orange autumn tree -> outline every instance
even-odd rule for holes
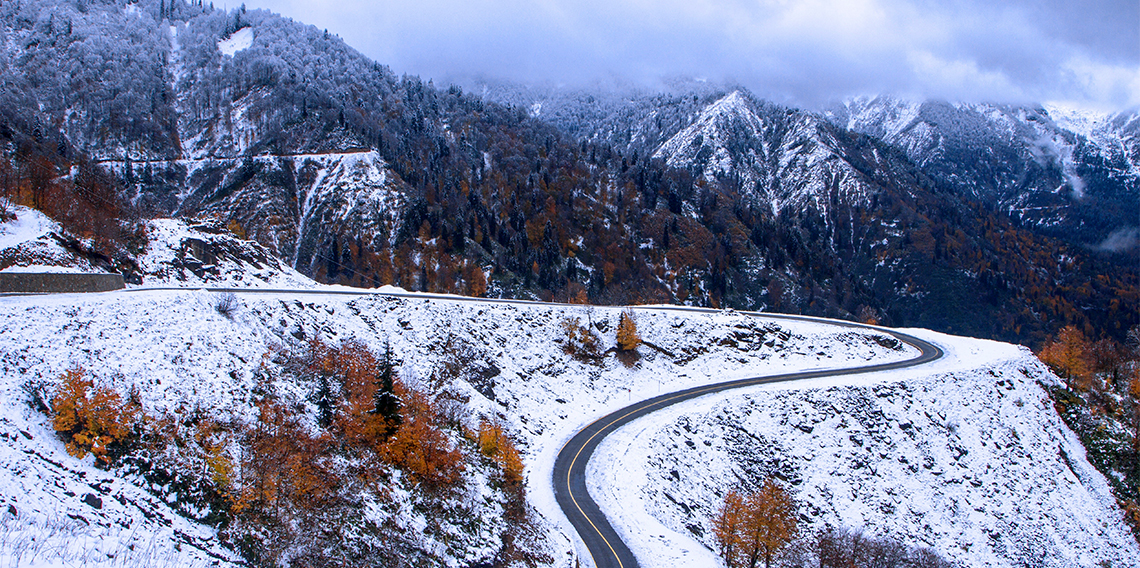
[[[724,502],[712,520],[715,541],[721,556],[728,568],[755,568],[760,560],[764,560],[764,567],[770,568],[774,559],[796,536],[798,531],[795,500],[777,483],[768,478],[764,483],[760,491],[744,496],[735,491],[730,491],[725,497]]]
[[[96,386],[83,368],[74,368],[65,372],[61,379],[61,384],[51,402],[54,413],[52,426],[66,443],[67,452],[79,459],[90,453],[94,455],[104,464],[109,464],[113,459],[113,450],[122,445],[132,436],[141,417],[141,410],[136,402],[124,401],[115,390]]]
[[[743,555],[742,535],[744,534],[745,519],[747,515],[744,498],[735,491],[730,491],[725,497],[724,501],[717,513],[712,520],[713,524],[714,539],[721,557],[729,568],[736,568],[740,566]]]
[[[1044,346],[1038,354],[1039,358],[1051,368],[1055,373],[1068,380],[1075,386],[1088,390],[1093,376],[1089,358],[1090,343],[1083,333],[1074,326],[1066,326],[1059,333],[1056,339]]]
[[[617,346],[620,351],[633,351],[642,343],[642,339],[638,333],[635,320],[631,310],[626,310],[621,313],[617,330]]]
[[[773,559],[782,549],[796,537],[797,531],[796,505],[791,495],[785,491],[781,485],[771,479],[767,479],[760,491],[749,496],[746,503],[748,514],[745,521],[746,535],[744,539],[750,568],[755,568],[759,559],[763,559],[765,568],[771,568]]]
[[[398,427],[401,421],[398,389],[392,366],[392,356],[390,348],[386,347],[383,360],[378,360],[368,348],[357,342],[345,342],[337,349],[328,348],[328,368],[330,373],[336,374],[341,386],[343,397],[338,406],[332,425],[332,431],[343,440],[349,448],[367,449],[378,453],[380,447]]]

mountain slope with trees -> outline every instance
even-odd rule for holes
[[[5,33],[4,102],[10,116],[75,148],[39,175],[61,180],[82,155],[111,173],[119,198],[145,216],[215,217],[319,281],[362,286],[396,284],[408,289],[611,303],[670,302],[853,317],[1033,343],[1067,323],[1121,334],[1137,319],[1137,275],[1112,261],[1019,226],[1006,214],[964,197],[892,144],[835,125],[817,115],[758,101],[747,93],[707,87],[697,94],[664,94],[581,114],[573,137],[529,107],[503,106],[451,87],[443,90],[370,61],[327,32],[262,11],[239,9],[226,12],[193,2],[30,0],[0,7]],[[6,156],[20,162],[19,142],[8,142]]]

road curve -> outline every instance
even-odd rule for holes
[[[843,327],[869,328],[886,333],[920,350],[920,356],[905,361],[850,368],[789,373],[741,379],[695,387],[651,398],[625,407],[599,419],[577,433],[559,452],[553,470],[553,478],[556,500],[588,549],[597,568],[637,568],[637,560],[609,523],[587,491],[585,478],[587,465],[594,451],[605,437],[627,423],[664,408],[697,397],[742,387],[804,379],[849,375],[904,368],[924,364],[942,357],[942,350],[927,341],[892,330],[840,321],[775,314],[749,313],[756,316],[827,323]]]

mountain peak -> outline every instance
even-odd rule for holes
[[[697,166],[702,168],[706,177],[747,172],[740,168],[738,162],[742,154],[756,159],[766,153],[763,141],[764,121],[753,110],[749,99],[737,89],[704,108],[693,122],[663,143],[654,153],[653,157],[663,159],[671,166]],[[747,146],[757,146],[734,151],[741,143]]]

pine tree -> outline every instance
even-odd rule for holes
[[[633,314],[629,309],[621,313],[617,330],[617,346],[620,351],[634,351],[642,342],[637,330],[636,323]]]
[[[318,422],[321,427],[326,428],[332,423],[333,415],[333,408],[335,403],[331,387],[331,382],[328,376],[320,373],[317,378],[317,391],[315,395],[315,402],[318,413]]]
[[[400,412],[400,401],[395,392],[395,385],[390,344],[386,342],[384,357],[381,363],[379,375],[376,382],[377,389],[374,396],[374,407],[371,412],[383,418],[388,425],[387,434],[391,435],[400,426],[402,419]]]

